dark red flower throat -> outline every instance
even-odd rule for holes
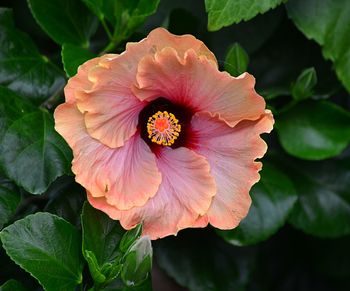
[[[187,145],[190,131],[190,124],[193,114],[193,110],[182,105],[175,104],[163,97],[160,97],[151,102],[139,113],[138,126],[142,138],[150,147],[153,152],[158,152],[160,147],[167,146],[174,148],[176,148]]]

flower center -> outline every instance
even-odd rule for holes
[[[159,145],[170,146],[173,144],[178,137],[181,130],[181,125],[177,123],[180,121],[175,117],[175,115],[166,111],[159,111],[154,114],[148,119],[147,126],[148,138],[153,142]]]

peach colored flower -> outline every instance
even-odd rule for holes
[[[137,43],[127,43],[126,51],[121,54],[108,54],[88,61],[79,67],[77,75],[71,78],[65,88],[66,102],[58,107],[55,112],[56,130],[62,135],[73,150],[72,170],[76,176],[76,181],[86,188],[89,202],[96,208],[105,212],[113,219],[119,220],[124,228],[130,229],[142,222],[144,226],[144,233],[155,239],[176,233],[182,229],[190,227],[205,227],[208,223],[220,229],[233,229],[247,214],[251,201],[249,194],[250,189],[259,179],[260,162],[254,161],[265,154],[267,146],[259,134],[272,131],[273,119],[271,112],[265,109],[265,101],[254,90],[255,79],[247,73],[235,78],[224,72],[220,72],[215,57],[202,42],[190,35],[176,36],[159,27],[152,31],[147,38]]]

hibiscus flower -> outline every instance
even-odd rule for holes
[[[255,79],[247,72],[235,78],[224,72],[219,72],[216,58],[202,42],[190,35],[175,36],[163,28],[154,29],[144,40],[137,43],[128,43],[123,54],[108,54],[90,60],[80,66],[76,75],[69,80],[65,90],[66,101],[55,110],[55,128],[65,139],[73,151],[72,170],[76,177],[76,181],[86,188],[88,200],[92,206],[106,213],[113,219],[118,220],[125,229],[130,229],[143,222],[143,233],[154,239],[177,233],[181,229],[192,227],[204,227],[209,224],[221,229],[232,229],[247,215],[251,202],[249,192],[253,184],[259,180],[258,172],[262,165],[255,160],[265,154],[267,146],[259,134],[272,131],[273,119],[271,112],[265,109],[265,101],[254,90]]]

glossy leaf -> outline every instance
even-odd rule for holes
[[[0,291],[26,291],[27,289],[18,281],[12,279],[10,280],[9,280],[2,285],[0,287]]]
[[[101,269],[93,252],[86,250],[84,252],[84,256],[88,264],[91,276],[96,283],[103,283],[106,281],[106,277],[101,271]]]
[[[336,1],[330,0],[306,0],[294,0],[288,2],[287,7],[289,17],[293,20],[297,27],[309,38],[314,40],[323,47],[323,53],[326,59],[333,61],[337,75],[347,90],[350,92],[350,39],[349,34],[350,20],[349,16],[350,12],[350,2],[347,0],[340,0]]]
[[[40,54],[33,41],[24,33],[15,28],[12,18],[12,10],[5,8],[0,8],[0,84],[24,96],[29,98],[34,102],[38,104],[42,102],[46,99],[57,93],[58,90],[63,87],[65,81],[63,75],[45,56]]]
[[[109,0],[82,0],[101,21],[107,19],[113,28],[114,33],[111,37],[113,42],[118,44],[130,37],[137,28],[144,23],[148,16],[149,16],[156,12],[160,0],[127,0],[129,1],[117,0],[113,1]],[[106,29],[110,32],[110,27]],[[104,24],[105,28],[108,25]]]
[[[27,0],[32,13],[38,23],[42,28],[53,40],[59,44],[69,43],[85,47],[89,47],[89,38],[95,31],[97,27],[96,19],[95,18],[84,5],[80,0],[52,0],[48,1],[44,0]]]
[[[148,16],[149,16],[156,12],[160,0],[131,0],[127,1],[117,0],[115,6],[116,4],[115,17],[116,21],[114,25],[115,25],[114,38],[117,43],[126,39],[131,36],[131,35],[138,27],[144,23]]]
[[[263,99],[270,100],[281,97],[282,96],[289,96],[291,93],[289,88],[285,87],[269,87],[271,88],[267,88],[261,91],[259,91],[259,94],[265,98]]]
[[[191,291],[224,290],[243,290],[252,271],[255,254],[251,249],[245,248],[237,248],[227,243],[219,237],[207,232],[206,230],[196,230],[192,229],[181,233],[176,237],[170,237],[155,242],[155,257],[160,267],[180,285],[187,288]]]
[[[349,194],[350,182],[350,159],[335,161],[311,162],[291,161],[287,163],[291,169],[289,174],[292,179],[297,182],[295,185],[299,198],[292,212],[289,220],[296,228],[301,229],[307,233],[318,236],[332,238],[350,234],[350,198]]]
[[[20,201],[20,194],[19,189],[12,184],[9,180],[4,177],[0,175],[0,229],[6,224],[13,215],[15,212]]]
[[[249,57],[245,50],[237,43],[234,43],[230,48],[226,56],[225,63],[225,70],[231,74],[232,76],[236,77],[243,73],[247,71],[248,66],[249,62]]]
[[[268,163],[264,163],[263,171],[261,173],[261,180],[253,188],[251,192],[252,202],[249,212],[246,218],[242,220],[238,227],[232,230],[217,232],[227,241],[236,245],[248,245],[255,244],[266,239],[277,231],[281,227],[284,225],[297,199],[296,191],[292,182],[281,170]]]
[[[101,289],[101,290],[106,291],[150,291],[157,290],[152,288],[152,277],[149,275],[145,281],[141,284],[137,286],[131,286],[133,287],[127,286],[125,285],[121,279],[117,279],[115,280],[111,283]]]
[[[298,77],[295,84],[292,87],[292,95],[294,99],[299,101],[305,99],[306,99],[312,96],[314,92],[313,90],[315,86],[317,83],[317,76],[316,72],[314,68],[308,68],[303,71]]]
[[[281,115],[277,119],[276,126],[281,144],[288,153],[299,158],[311,160],[319,160],[335,156],[339,154],[346,148],[350,141],[350,113],[342,108],[330,102],[324,101],[309,101],[300,103]]]
[[[120,240],[125,231],[118,222],[111,219],[101,211],[95,209],[86,202],[83,207],[82,218],[83,240],[83,253],[88,262],[90,267],[96,266],[95,268],[89,270],[94,273],[98,272],[102,274],[103,272],[104,266],[107,266],[108,272],[121,254],[119,247]],[[103,274],[105,276],[107,273]]]
[[[134,243],[127,252],[124,259],[123,266],[121,273],[121,277],[126,285],[131,287],[140,285],[142,283],[146,280],[150,273],[152,268],[152,264],[153,252],[151,242],[149,237],[143,236],[134,242]]]
[[[258,14],[263,13],[269,10],[274,8],[287,0],[205,0],[206,11],[208,12],[208,29],[211,31],[215,31],[220,29],[223,27],[228,26],[234,23],[238,23],[243,20],[246,21],[252,18]]]
[[[139,224],[139,225],[132,229],[127,231],[123,236],[120,243],[119,248],[122,252],[127,252],[127,251],[132,244],[141,236],[142,230],[142,224]]]
[[[80,251],[80,236],[78,231],[70,224],[64,220],[51,214],[45,213],[38,213],[34,215],[30,215],[23,219],[18,221],[2,230],[0,236],[4,248],[13,261],[14,261],[38,280],[45,290],[51,291],[66,290],[64,291],[74,290],[75,287],[82,282],[82,272],[83,264]]]
[[[69,44],[64,44],[62,47],[62,60],[64,67],[64,69],[68,77],[70,77],[74,76],[77,72],[78,67],[86,61],[96,56],[88,50],[84,48],[75,45]]]
[[[115,18],[117,6],[117,2],[121,0],[82,0],[91,11],[101,20],[107,19],[107,20],[113,24],[116,22]]]
[[[86,200],[86,193],[85,189],[75,182],[74,177],[70,176],[63,176],[52,183],[46,193],[44,194],[50,198],[43,211],[58,215],[74,225],[80,226],[80,215],[82,208],[83,204]]]
[[[45,111],[36,109],[20,97],[12,92],[4,88],[0,88],[0,151],[0,161],[6,175],[18,185],[22,187],[29,192],[35,194],[43,193],[54,180],[65,173],[70,173],[71,156],[71,152],[63,139],[58,135],[54,129],[53,119],[51,115]]]

